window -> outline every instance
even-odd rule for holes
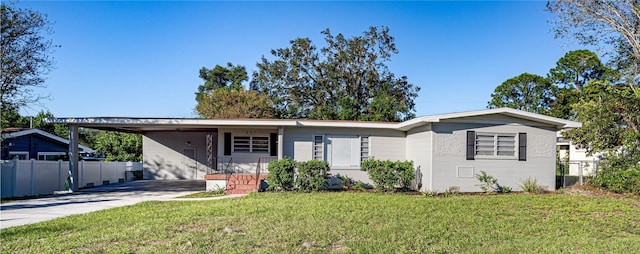
[[[517,155],[516,151],[517,143],[516,138],[516,134],[508,134],[486,133],[478,133],[475,137],[475,155],[481,158],[486,157],[515,158]]]
[[[316,160],[325,160],[333,167],[359,167],[360,162],[369,158],[369,138],[368,136],[336,135],[314,135],[312,145],[312,158]]]
[[[233,152],[238,153],[269,153],[269,136],[233,136]]]
[[[314,136],[313,143],[313,159],[316,160],[324,160],[324,137],[322,136]]]
[[[369,157],[369,137],[367,136],[363,136],[361,137],[360,138],[360,162],[367,160]]]
[[[15,159],[22,160],[29,160],[29,152],[25,151],[15,151],[11,152],[10,150],[9,155],[9,159],[11,160]]]
[[[66,157],[66,153],[64,152],[38,152],[37,160],[56,161],[60,160],[64,160]]]

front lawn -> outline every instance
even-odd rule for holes
[[[2,253],[28,252],[33,253],[89,252],[186,253],[289,253],[302,252],[425,253],[623,253],[640,249],[640,203],[638,199],[563,195],[530,195],[526,194],[478,196],[428,197],[417,195],[363,193],[261,193],[240,198],[206,201],[174,202],[147,202],[132,206],[112,209],[30,225],[5,229],[0,232],[2,240]]]

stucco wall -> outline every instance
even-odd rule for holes
[[[482,124],[466,122],[453,122],[433,123],[433,132],[434,148],[432,164],[432,190],[444,191],[452,186],[458,186],[462,192],[469,192],[482,191],[478,186],[479,182],[474,175],[483,171],[497,178],[500,185],[508,186],[515,190],[520,190],[521,181],[529,177],[537,179],[539,184],[545,186],[550,190],[555,189],[555,154],[556,150],[555,131],[549,127],[533,127],[523,125],[516,120],[511,124],[508,120],[503,123],[497,122],[493,124]],[[527,133],[527,161],[521,161],[514,159],[487,159],[477,158],[473,160],[466,160],[466,133],[469,129],[478,132],[503,133],[512,133],[516,134],[522,132]]]
[[[207,169],[206,152],[206,138],[207,132],[148,132],[143,135],[143,151],[144,173],[144,179],[203,179]],[[195,149],[195,158],[193,160],[183,155],[184,149]]]
[[[421,184],[420,189],[425,190],[431,189],[431,171],[433,144],[432,139],[433,133],[431,130],[431,125],[415,128],[407,132],[406,143],[406,152],[407,156],[406,160],[410,160],[414,162],[414,167],[421,173],[415,176]]]
[[[293,127],[287,127],[284,129],[283,150],[283,155],[292,158],[297,161],[307,161],[312,159],[312,140],[314,135],[340,135],[369,136],[370,148],[369,156],[377,159],[388,160],[406,160],[406,147],[405,132],[401,131],[378,129],[344,128],[321,128],[311,127],[307,128]],[[366,172],[360,170],[358,166],[349,168],[332,168],[330,172],[334,175],[339,174],[343,176],[347,176],[356,180],[371,183]]]

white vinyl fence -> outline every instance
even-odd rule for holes
[[[1,163],[1,198],[31,196],[49,194],[65,189],[65,182],[69,174],[69,161],[19,160],[3,160]],[[126,172],[143,170],[142,162],[113,162],[91,161],[79,161],[79,179],[74,180],[75,184],[81,188],[86,187],[90,187],[131,180],[132,174]]]

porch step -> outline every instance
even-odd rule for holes
[[[260,181],[265,179],[267,175],[260,175],[258,176],[254,174],[232,174],[229,178],[226,188],[225,192],[228,194],[246,194],[252,192],[258,192],[260,185]]]

